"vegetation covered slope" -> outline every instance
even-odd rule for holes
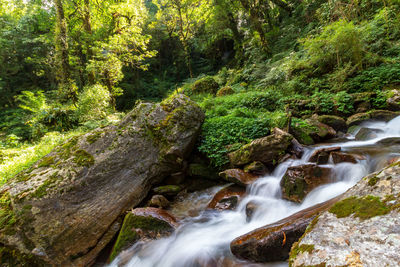
[[[317,1],[271,0],[265,1],[243,0],[143,0],[103,1],[81,0],[75,1],[8,0],[0,2],[0,93],[0,138],[1,152],[0,174],[20,153],[15,151],[38,145],[43,136],[59,138],[58,132],[68,136],[70,132],[83,132],[118,121],[122,112],[130,109],[141,99],[157,101],[177,91],[184,93],[199,103],[206,113],[206,119],[197,148],[215,167],[223,167],[228,161],[225,155],[255,138],[266,136],[273,127],[305,129],[301,132],[310,132],[314,128],[305,119],[315,113],[345,118],[355,113],[378,109],[399,109],[400,45],[400,2],[396,0],[341,0]],[[25,163],[6,171],[5,180],[46,153],[39,152],[17,160]],[[303,135],[304,143],[312,143],[309,137]]]

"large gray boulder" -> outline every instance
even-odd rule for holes
[[[274,128],[271,135],[253,140],[251,143],[245,145],[240,149],[230,153],[228,155],[230,161],[233,166],[241,166],[245,165],[254,161],[259,161],[267,165],[276,165],[280,159],[282,159],[286,152],[290,146],[293,139],[293,136],[288,133],[277,128]]]
[[[12,266],[89,266],[98,254],[117,233],[121,223],[119,218],[125,211],[138,205],[145,197],[153,185],[160,182],[164,177],[182,169],[183,161],[191,151],[204,118],[204,114],[199,107],[186,96],[177,95],[157,104],[141,103],[116,126],[109,126],[71,139],[51,152],[30,169],[19,174],[0,189],[1,196],[0,229],[0,255],[2,263],[7,263]]]
[[[364,178],[342,196],[340,200],[327,211],[321,214],[307,230],[305,235],[292,248],[288,266],[400,266],[400,208],[400,163],[398,162],[378,172],[372,174]]]

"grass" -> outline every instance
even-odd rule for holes
[[[34,144],[27,145],[21,145],[19,148],[5,149],[0,150],[0,151],[4,156],[0,166],[0,186],[6,183],[10,179],[20,172],[30,167],[37,161],[52,151],[54,147],[55,147],[71,137],[83,133],[79,131],[73,131],[65,133],[52,132],[45,135],[38,143]]]

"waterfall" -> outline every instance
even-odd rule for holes
[[[297,160],[289,160],[277,166],[272,173],[259,179],[247,188],[247,196],[241,200],[240,204],[235,210],[219,212],[211,211],[205,211],[197,217],[185,219],[181,226],[169,237],[144,243],[138,242],[129,249],[130,258],[124,266],[135,267],[192,267],[202,266],[206,263],[212,261],[218,266],[230,266],[222,264],[222,259],[233,257],[229,248],[230,242],[235,238],[259,227],[275,222],[303,209],[328,200],[344,192],[355,184],[363,177],[369,173],[377,170],[388,158],[400,155],[390,147],[386,147],[376,144],[381,140],[389,138],[400,138],[400,116],[387,123],[381,122],[369,122],[362,125],[363,127],[380,130],[373,139],[362,141],[356,141],[352,135],[348,141],[305,148],[305,152],[302,158]],[[312,153],[317,149],[332,146],[341,146],[343,151],[350,152],[355,151],[364,155],[366,159],[360,159],[356,164],[350,163],[340,163],[335,165],[330,160],[327,165],[333,169],[333,180],[330,184],[321,186],[310,192],[301,204],[291,202],[281,198],[280,182],[288,167],[300,165],[307,163]],[[246,204],[252,201],[261,204],[253,215],[251,221],[246,221]],[[240,266],[287,266],[287,262],[267,264],[257,264],[245,263]],[[108,266],[113,267],[120,266],[121,254]]]

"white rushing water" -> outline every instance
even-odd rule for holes
[[[235,238],[259,227],[275,222],[303,209],[328,200],[344,192],[358,182],[361,178],[382,165],[380,161],[387,161],[387,157],[399,156],[400,155],[389,151],[384,155],[377,153],[368,154],[369,149],[380,140],[395,137],[400,137],[400,116],[387,123],[377,122],[362,125],[366,127],[381,130],[374,139],[365,141],[350,141],[316,147],[341,146],[344,151],[364,151],[365,160],[360,160],[357,164],[345,163],[326,165],[332,168],[334,173],[332,183],[318,187],[308,194],[304,201],[300,204],[287,201],[281,198],[280,181],[288,167],[305,164],[316,148],[307,148],[302,158],[298,160],[289,160],[279,165],[272,174],[261,178],[247,188],[247,195],[234,211],[212,212],[205,212],[197,217],[185,219],[182,224],[171,237],[165,238],[145,243],[138,243],[128,250],[129,260],[121,254],[108,266],[113,267],[121,266],[122,260],[129,267],[199,267],[213,259],[215,266],[231,266],[221,263],[222,259],[231,257],[229,246],[231,241]],[[255,212],[249,222],[246,221],[246,204],[252,201],[259,203],[259,207]],[[249,264],[246,266],[287,266],[287,263],[256,265]],[[375,146],[375,151],[380,151],[380,147]]]

